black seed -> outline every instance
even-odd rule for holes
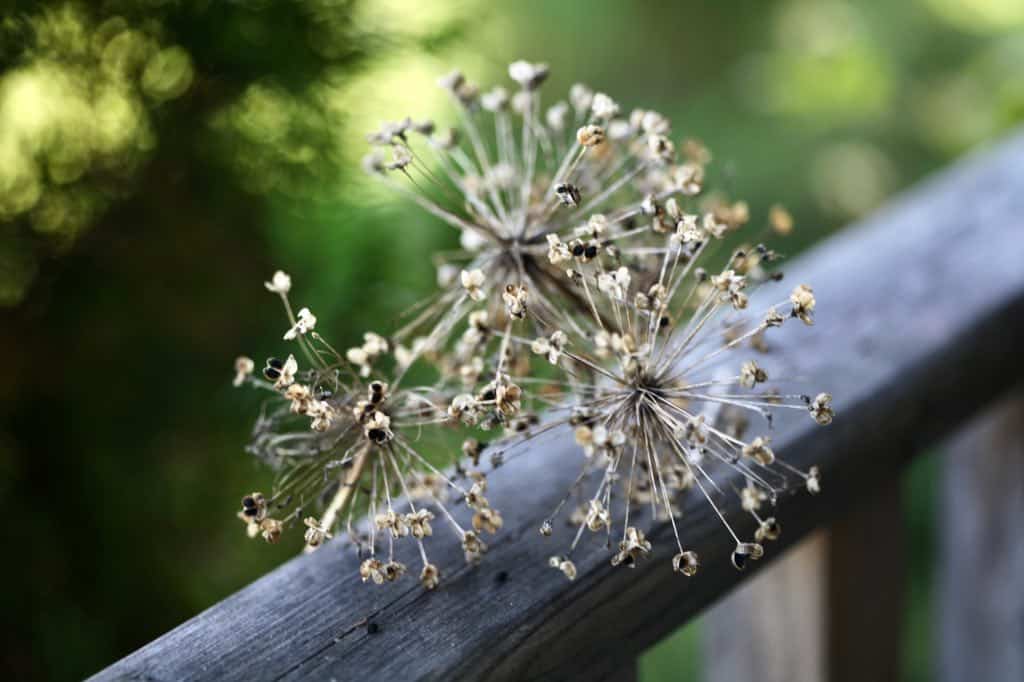
[[[264,376],[268,379],[273,380],[277,380],[281,376],[281,372],[277,369],[269,366],[264,369]]]
[[[376,429],[371,429],[368,433],[368,437],[373,441],[377,443],[383,442],[386,438],[386,434],[384,430],[374,428]]]
[[[247,508],[243,510],[243,514],[246,516],[253,517],[257,515],[259,511],[255,508]]]
[[[282,369],[285,363],[281,359],[272,357],[267,360],[267,366],[272,367],[276,369]]]
[[[598,254],[598,249],[595,245],[591,245],[586,247],[584,254],[586,258],[593,258]]]
[[[582,256],[585,250],[583,244],[577,244],[572,247],[572,255],[576,257]]]
[[[734,551],[732,555],[732,562],[734,567],[741,571],[745,569],[747,563],[748,555],[737,551]]]
[[[243,507],[248,509],[256,507],[256,502],[252,496],[245,496],[242,501]]]

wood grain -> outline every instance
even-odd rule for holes
[[[944,458],[943,489],[939,511],[939,597],[936,678],[945,682],[969,682],[973,680],[1024,680],[1024,545],[1021,541],[1021,523],[1024,518],[1024,392],[1019,391],[980,418],[955,438]]]

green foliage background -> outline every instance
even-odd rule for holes
[[[0,353],[0,494],[6,503],[1,668],[13,678],[71,679],[88,675],[241,587],[290,556],[296,548],[247,542],[233,514],[240,495],[269,479],[241,450],[256,400],[230,389],[231,361],[240,352],[260,358],[280,350],[281,314],[260,283],[277,267],[293,273],[299,302],[314,309],[333,340],[343,345],[369,328],[386,329],[397,313],[431,289],[434,275],[425,254],[454,241],[445,228],[367,185],[358,170],[363,134],[381,120],[446,111],[433,79],[456,65],[480,83],[504,79],[504,65],[519,57],[552,64],[552,99],[579,80],[611,93],[624,105],[658,109],[673,118],[675,134],[704,139],[756,216],[780,200],[797,218],[798,233],[785,247],[792,254],[879,205],[886,197],[976,145],[993,139],[1024,117],[1024,85],[1016,67],[1024,56],[1024,6],[1015,0],[733,0],[671,3],[598,0],[559,2],[273,0],[105,0],[79,4],[62,1],[0,2]],[[906,679],[929,678],[933,463],[924,460],[908,480],[914,571],[907,618]],[[658,646],[641,663],[645,680],[684,679],[699,671],[698,623]]]

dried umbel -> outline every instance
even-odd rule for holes
[[[518,61],[509,66],[509,76],[519,87],[513,93],[500,86],[483,92],[456,70],[439,81],[440,86],[449,93],[458,122],[455,128],[443,128],[430,121],[405,120],[386,124],[367,138],[374,147],[363,166],[381,181],[460,232],[461,252],[437,259],[441,295],[412,321],[393,335],[406,353],[444,350],[459,324],[479,301],[483,323],[475,339],[468,339],[443,370],[460,371],[470,384],[480,375],[466,355],[476,353],[492,328],[507,330],[512,321],[528,318],[528,309],[552,325],[569,324],[572,315],[588,306],[585,297],[565,279],[565,269],[582,259],[613,258],[630,251],[633,238],[666,220],[661,202],[674,195],[691,195],[701,190],[703,159],[677,160],[668,120],[656,112],[636,109],[627,117],[619,116],[619,105],[608,96],[577,83],[566,98],[548,106],[542,105],[541,88],[549,72],[547,65]]]
[[[484,475],[447,476],[417,450],[422,438],[443,428],[465,431],[461,453],[475,469],[485,457],[494,467],[524,452],[543,433],[573,438],[581,451],[581,475],[540,528],[542,537],[555,535],[556,518],[570,498],[578,499],[567,520],[577,529],[568,549],[549,560],[569,580],[578,574],[572,557],[586,533],[605,533],[613,565],[633,567],[654,551],[648,525],[668,519],[675,536],[673,570],[690,577],[702,566],[696,549],[684,546],[679,500],[688,493],[706,500],[736,544],[731,563],[742,571],[782,530],[769,509],[787,489],[821,490],[819,472],[791,467],[772,447],[773,410],[801,410],[823,426],[834,418],[830,394],[805,395],[781,392],[769,360],[752,356],[770,351],[775,327],[813,323],[817,305],[812,287],[801,283],[784,299],[759,308],[752,297],[762,284],[781,280],[776,253],[759,241],[793,231],[792,217],[774,206],[762,232],[739,238],[752,224],[747,204],[705,192],[711,155],[698,142],[682,142],[678,159],[668,120],[653,111],[636,110],[624,117],[613,99],[577,84],[564,101],[543,110],[539,93],[548,67],[519,61],[508,70],[518,92],[496,88],[483,94],[457,71],[442,79],[460,119],[460,127],[442,133],[432,121],[385,124],[369,141],[380,148],[365,163],[377,177],[459,231],[463,252],[439,261],[440,293],[394,334],[365,333],[362,343],[338,354],[316,331],[317,319],[307,308],[294,315],[288,300],[292,280],[279,272],[266,287],[284,300],[290,323],[284,338],[297,344],[308,365],[303,370],[294,356],[268,361],[263,379],[252,378],[253,362],[236,362],[236,381],[270,390],[275,397],[257,424],[251,449],[283,472],[272,495],[255,497],[241,512],[251,532],[273,542],[302,516],[302,506],[321,500],[327,505],[322,517],[305,519],[307,544],[317,547],[343,524],[348,536],[369,547],[359,570],[364,582],[387,583],[406,573],[393,555],[393,542],[410,537],[420,546],[423,586],[436,586],[440,574],[422,549],[437,514],[452,527],[468,562],[475,563],[487,549],[480,534],[498,532],[504,519],[487,501]],[[741,538],[722,503],[731,494],[755,523],[754,538]],[[434,385],[412,389],[402,385],[409,366],[424,360],[437,371]],[[460,525],[444,502],[455,493],[472,509],[471,522]],[[354,531],[352,521],[366,510],[370,520],[367,540]],[[506,436],[485,444],[483,432],[497,430]]]
[[[770,437],[772,409],[806,409],[819,424],[832,421],[831,397],[782,393],[770,385],[771,371],[746,354],[766,351],[768,332],[792,319],[812,325],[816,301],[810,285],[795,286],[788,299],[752,314],[749,298],[761,283],[780,280],[776,253],[758,241],[771,232],[782,237],[794,229],[790,215],[774,206],[763,231],[739,249],[730,246],[751,221],[747,204],[705,194],[710,154],[696,142],[684,141],[680,160],[665,116],[638,109],[623,117],[615,100],[577,84],[567,99],[544,110],[539,97],[548,67],[517,61],[508,72],[520,89],[514,95],[499,87],[483,94],[456,71],[440,81],[451,95],[461,126],[441,133],[435,123],[406,121],[386,125],[368,138],[378,147],[366,165],[380,179],[459,231],[464,252],[439,264],[440,297],[398,332],[397,339],[413,338],[407,357],[430,354],[447,386],[462,387],[446,408],[451,421],[487,430],[502,427],[513,441],[489,448],[493,463],[500,463],[509,451],[562,424],[570,424],[585,457],[583,478],[595,478],[592,495],[571,518],[580,527],[568,553],[553,562],[564,574],[576,574],[570,557],[584,531],[622,534],[613,563],[632,566],[651,551],[643,529],[629,522],[633,508],[649,504],[654,519],[669,519],[677,533],[677,571],[692,576],[700,562],[694,552],[683,547],[674,499],[691,488],[709,501],[738,545],[733,563],[740,569],[761,556],[760,545],[743,541],[721,511],[722,491],[714,472],[725,467],[741,474],[744,485],[735,491],[758,524],[757,542],[779,536],[778,522],[762,515],[762,504],[800,483],[813,493],[819,489],[817,470],[799,471],[775,456]],[[763,433],[746,437],[751,417],[763,419]],[[553,517],[542,526],[544,536],[553,533]],[[390,163],[380,157],[380,149],[390,151]]]
[[[293,525],[303,529],[307,551],[317,548],[339,531],[356,544],[362,561],[358,571],[363,580],[379,584],[400,579],[407,568],[395,558],[395,542],[416,543],[422,563],[420,582],[430,590],[438,584],[441,572],[427,557],[425,540],[434,534],[435,512],[465,550],[467,561],[476,562],[487,548],[478,534],[498,532],[503,518],[485,499],[486,479],[482,474],[467,476],[446,475],[420,451],[424,433],[451,422],[447,410],[452,396],[437,386],[405,388],[405,366],[390,359],[391,342],[376,333],[364,334],[363,343],[340,354],[315,330],[316,318],[306,307],[294,316],[289,299],[291,278],[279,271],[265,287],[280,296],[291,324],[283,338],[296,344],[298,353],[308,364],[303,368],[295,355],[268,359],[260,377],[254,375],[255,362],[243,356],[236,361],[235,386],[247,384],[270,394],[254,427],[249,449],[279,472],[270,495],[255,492],[243,497],[239,516],[246,524],[249,535],[275,544]],[[463,501],[472,513],[470,524],[460,524],[450,507]],[[388,382],[382,379],[388,366],[395,368]],[[320,509],[321,517],[305,516],[310,509]]]
[[[580,258],[564,276],[587,302],[582,311],[573,311],[570,324],[554,327],[541,316],[533,320],[539,334],[531,339],[493,329],[492,333],[515,348],[528,348],[536,356],[528,371],[535,372],[538,360],[554,366],[559,377],[544,379],[545,395],[524,391],[518,398],[523,407],[542,402],[546,411],[537,424],[502,446],[503,452],[522,451],[539,434],[561,424],[569,425],[584,456],[581,480],[592,479],[589,495],[569,519],[578,528],[567,553],[551,563],[569,577],[576,575],[571,558],[585,531],[606,533],[612,547],[614,533],[622,534],[611,560],[614,565],[633,566],[649,554],[653,546],[635,520],[637,507],[650,506],[649,520],[670,520],[678,549],[672,566],[683,575],[694,575],[700,563],[696,551],[684,547],[676,499],[690,489],[705,498],[737,544],[732,563],[740,570],[763,555],[762,543],[779,538],[780,525],[763,507],[774,504],[782,491],[800,486],[815,494],[821,487],[816,467],[804,472],[785,463],[772,448],[773,409],[805,410],[820,425],[833,419],[830,395],[785,394],[770,386],[772,372],[751,354],[766,350],[765,335],[790,320],[812,325],[815,300],[811,287],[798,284],[787,299],[753,314],[749,297],[761,283],[781,279],[781,273],[768,271],[777,255],[763,245],[733,249],[713,274],[703,265],[734,229],[715,211],[700,212],[695,199],[689,205],[677,202],[669,212],[676,224],[664,232],[650,230],[643,254]],[[714,475],[721,469],[733,470],[744,483],[734,491],[758,526],[753,541],[742,540],[723,511],[723,477]],[[532,388],[531,377],[510,375],[505,381]],[[751,417],[761,422],[763,431],[749,436]],[[543,523],[542,535],[552,535],[554,515]],[[579,495],[586,485],[580,484],[570,492]]]

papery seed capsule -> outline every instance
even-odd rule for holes
[[[677,572],[682,572],[685,576],[692,577],[697,573],[699,566],[699,562],[698,555],[692,551],[685,551],[678,554],[673,557],[673,569]]]
[[[751,559],[756,560],[763,556],[763,548],[760,544],[754,543],[739,543],[732,554],[732,562],[735,568],[741,571],[745,569]]]

